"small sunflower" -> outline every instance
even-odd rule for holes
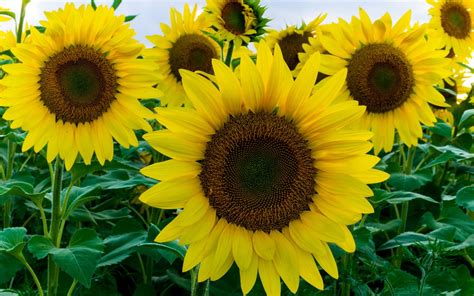
[[[268,30],[268,35],[264,38],[270,48],[273,50],[275,44],[278,44],[282,52],[284,59],[291,71],[294,71],[299,62],[298,54],[303,52],[303,46],[309,43],[309,39],[315,35],[316,29],[319,25],[326,18],[326,14],[320,15],[308,24],[303,23],[299,28],[294,25],[288,26],[284,29],[279,31],[275,30]]]
[[[152,86],[156,78],[153,72],[154,66],[152,62],[145,59],[136,59],[144,47],[133,38],[134,32],[124,21],[124,16],[114,16],[114,9],[102,6],[94,10],[90,5],[77,8],[72,4],[66,4],[64,9],[46,13],[48,19],[41,24],[47,29],[44,35],[32,27],[29,43],[17,45],[12,51],[21,63],[3,66],[4,71],[9,74],[0,82],[7,89],[1,93],[0,105],[8,107],[3,116],[7,120],[11,120],[12,128],[21,128],[28,132],[22,147],[23,152],[33,147],[36,153],[47,144],[47,159],[50,163],[58,154],[65,162],[66,168],[70,170],[79,152],[86,164],[90,163],[94,151],[100,163],[113,158],[113,139],[117,140],[122,146],[139,145],[133,129],[152,130],[144,117],[152,117],[152,112],[141,105],[137,98],[157,97],[161,94]]]
[[[259,37],[265,33],[265,27],[269,20],[263,17],[265,8],[260,5],[260,0],[207,0],[206,5],[204,9],[206,17],[209,21],[212,31],[219,40],[229,41],[233,41],[235,46],[239,47],[242,43],[247,44],[254,41],[258,41]]]
[[[321,61],[321,71],[326,74],[331,75],[343,68],[348,70],[343,98],[356,100],[359,104],[366,107],[366,111],[361,120],[362,127],[372,130],[374,134],[373,141],[376,155],[383,149],[388,152],[392,150],[395,129],[397,129],[401,140],[409,146],[416,145],[418,140],[422,135],[421,123],[431,127],[436,120],[428,103],[438,106],[447,106],[443,97],[433,86],[451,73],[448,67],[450,61],[445,58],[446,51],[433,49],[424,38],[425,28],[416,25],[410,29],[410,21],[411,11],[407,12],[393,27],[390,15],[386,14],[380,19],[373,23],[365,11],[360,9],[360,19],[354,17],[350,24],[342,20],[331,28],[331,34],[318,36],[320,41],[329,54],[323,54]]]
[[[470,0],[427,0],[428,3],[432,5],[429,12],[432,17],[428,34],[429,38],[438,45],[438,48],[444,48],[453,52],[458,58],[463,60],[471,55],[474,48],[474,1]]]
[[[146,50],[145,56],[156,61],[159,74],[158,89],[162,90],[164,95],[161,99],[161,104],[171,106],[181,106],[184,102],[184,93],[181,80],[180,69],[184,69],[192,71],[201,71],[212,75],[212,66],[211,62],[213,58],[220,59],[220,48],[218,43],[203,33],[202,31],[207,29],[208,25],[202,15],[196,18],[197,8],[196,4],[191,12],[189,5],[185,4],[183,14],[179,13],[175,8],[170,9],[170,26],[162,23],[161,28],[164,35],[155,35],[147,37],[156,47]]]
[[[323,289],[323,282],[315,261],[332,277],[338,278],[337,266],[328,244],[333,242],[350,253],[355,250],[354,240],[346,225],[353,224],[361,218],[361,213],[370,213],[374,210],[366,198],[373,193],[366,184],[380,182],[388,178],[387,174],[372,168],[379,161],[377,157],[365,154],[373,147],[368,141],[371,132],[347,130],[348,126],[363,114],[365,108],[352,101],[336,104],[332,103],[342,89],[347,71],[343,69],[313,90],[319,66],[319,53],[311,57],[295,80],[285,62],[277,44],[273,54],[264,41],[258,43],[256,64],[247,56],[242,57],[238,76],[221,61],[213,60],[215,84],[193,72],[181,70],[184,89],[194,108],[157,108],[157,118],[167,129],[149,133],[144,136],[151,146],[172,159],[148,166],[141,171],[144,175],[162,181],[141,195],[140,200],[151,206],[166,209],[185,208],[161,232],[155,240],[161,242],[179,239],[180,243],[189,245],[183,264],[183,271],[187,271],[200,263],[198,281],[221,279],[235,261],[240,271],[241,288],[245,295],[253,288],[258,273],[267,295],[280,295],[280,277],[293,293],[297,292],[300,276],[316,288]]]

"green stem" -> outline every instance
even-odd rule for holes
[[[77,286],[78,282],[77,280],[74,280],[70,287],[70,289],[68,291],[67,296],[72,296],[75,288]]]
[[[146,272],[144,263],[140,254],[138,252],[137,255],[139,262],[142,274],[144,284],[147,284],[148,282],[147,272]]]
[[[43,226],[43,230],[44,236],[48,236],[49,232],[47,222],[47,220],[43,206],[40,204],[38,205],[37,205],[39,209],[42,222]]]
[[[26,7],[30,0],[23,0],[22,3],[20,17],[19,25],[17,29],[17,43],[21,43],[22,41],[23,30],[24,22],[26,11]]]
[[[61,221],[61,210],[60,206],[61,198],[60,199],[61,192],[62,180],[63,164],[61,159],[58,156],[55,163],[54,178],[52,185],[53,185],[52,198],[51,222],[50,231],[49,235],[51,240],[56,247],[60,247],[60,242],[58,239],[59,230]],[[48,260],[48,296],[55,296],[57,293],[59,273],[59,270],[57,266],[54,262],[51,255],[49,255]]]
[[[9,180],[11,177],[13,173],[14,160],[16,148],[16,143],[12,142],[11,140],[7,140],[7,165],[5,175],[5,180]],[[11,213],[13,205],[13,201],[10,197],[9,199],[5,201],[3,215],[3,228],[7,228],[11,226]]]
[[[198,292],[198,277],[199,265],[190,270],[191,282],[191,296],[197,296]]]
[[[232,56],[234,47],[234,43],[235,42],[231,41],[230,40],[229,45],[225,61],[225,63],[227,66],[231,66],[230,65],[232,61]]]
[[[343,268],[345,275],[345,277],[341,285],[341,295],[344,296],[350,296],[351,290],[351,285],[349,281],[350,274],[351,274],[352,254],[347,253],[342,256],[342,260]]]
[[[20,255],[15,255],[15,256],[26,268],[30,273],[36,285],[38,290],[38,294],[41,296],[45,295],[44,294],[41,284],[36,274],[24,257],[23,254],[18,254]]]

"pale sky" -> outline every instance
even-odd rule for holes
[[[429,6],[425,0],[365,0],[361,1],[351,0],[298,0],[294,1],[288,0],[261,0],[262,4],[268,8],[264,16],[272,19],[270,26],[279,29],[284,28],[286,24],[300,24],[302,20],[308,22],[321,13],[328,13],[325,23],[335,21],[340,17],[349,20],[352,15],[357,15],[359,6],[364,8],[374,20],[388,11],[394,19],[398,19],[407,9],[412,9],[412,20],[426,23],[429,19],[428,10]],[[160,34],[159,22],[169,23],[169,7],[175,7],[182,12],[183,3],[196,4],[201,8],[205,6],[206,0],[175,1],[165,0],[123,0],[117,13],[128,15],[139,15],[132,23],[132,27],[136,30],[138,39],[148,45],[152,45],[145,39],[146,35]],[[71,1],[61,0],[32,0],[28,6],[26,20],[31,25],[37,25],[40,19],[44,19],[44,11],[53,10],[63,7],[66,2],[72,2],[78,4],[90,3],[90,0],[75,0]],[[9,8],[19,15],[21,0],[0,0],[0,6]],[[13,29],[13,21],[9,24],[0,23],[0,30]],[[110,5],[114,0],[96,0],[96,4],[105,4]]]

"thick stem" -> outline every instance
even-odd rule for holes
[[[13,142],[9,140],[7,142],[7,165],[5,173],[5,180],[9,180],[11,177],[13,173],[14,160],[16,148],[16,143]],[[3,218],[3,228],[7,228],[11,226],[11,213],[13,205],[13,201],[10,197],[5,203],[4,205]]]
[[[197,296],[198,294],[198,277],[199,265],[190,270],[191,282],[191,296]]]
[[[345,277],[341,285],[341,295],[344,296],[350,296],[351,290],[351,285],[349,281],[351,272],[352,258],[352,254],[345,253],[342,257],[343,270],[344,270]]]
[[[59,230],[61,222],[61,210],[60,206],[61,200],[60,196],[61,192],[62,180],[63,164],[61,159],[58,156],[55,163],[54,178],[52,185],[53,186],[52,195],[52,201],[50,234],[50,238],[53,243],[56,247],[60,247],[60,241],[58,238]],[[51,255],[49,255],[48,260],[48,296],[55,296],[57,293],[59,273],[59,270],[57,266],[54,262]]]

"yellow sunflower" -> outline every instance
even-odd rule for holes
[[[268,30],[268,33],[264,39],[272,50],[276,44],[278,44],[283,54],[284,60],[292,71],[295,69],[299,62],[298,54],[303,52],[303,46],[309,43],[309,39],[315,35],[316,29],[322,21],[323,22],[327,15],[326,14],[320,15],[308,24],[303,23],[299,28],[294,25],[288,26],[284,29],[279,31],[275,30]]]
[[[457,57],[462,60],[472,55],[472,51],[474,47],[474,1],[470,0],[427,0],[428,3],[432,5],[429,12],[432,17],[430,23],[430,28],[428,32],[429,37],[432,42],[436,43],[438,48],[444,48],[447,50],[452,50]]]
[[[134,33],[124,21],[124,16],[115,16],[112,8],[101,6],[94,10],[90,5],[77,8],[72,4],[67,4],[64,9],[47,13],[47,20],[42,22],[47,32],[43,34],[32,27],[29,43],[21,44],[11,50],[21,63],[3,66],[4,71],[9,74],[0,82],[7,89],[0,94],[0,105],[8,107],[3,116],[7,120],[11,120],[11,128],[21,128],[28,132],[22,147],[23,152],[33,147],[36,153],[47,144],[47,159],[50,163],[58,154],[65,162],[66,168],[70,170],[79,152],[86,164],[90,163],[94,151],[100,163],[113,158],[113,138],[126,147],[138,144],[134,129],[152,130],[144,117],[151,117],[153,113],[141,105],[137,98],[157,97],[161,94],[152,86],[156,78],[153,72],[154,64],[146,59],[136,59],[142,51],[143,46],[133,38]]]
[[[161,24],[163,35],[155,35],[147,37],[156,47],[146,50],[145,56],[156,61],[157,65],[156,68],[160,75],[158,83],[158,88],[163,91],[164,95],[161,99],[161,104],[171,106],[181,106],[184,102],[184,93],[179,70],[184,69],[194,71],[201,71],[212,75],[212,68],[211,59],[220,59],[220,49],[219,44],[201,31],[208,29],[208,25],[202,15],[196,18],[197,5],[194,6],[192,12],[187,4],[185,4],[183,14],[179,13],[175,8],[170,9],[170,19],[171,25]]]
[[[221,279],[235,261],[239,269],[242,290],[245,295],[252,289],[258,273],[267,295],[280,295],[280,277],[293,293],[297,292],[300,276],[316,288],[323,289],[323,282],[315,261],[332,277],[338,278],[337,266],[328,244],[333,242],[350,253],[355,249],[354,239],[346,226],[361,219],[361,213],[370,213],[374,210],[366,198],[373,193],[366,184],[380,182],[386,179],[389,175],[372,168],[380,159],[367,153],[373,146],[367,141],[371,136],[371,132],[347,130],[348,126],[363,114],[365,108],[352,101],[333,104],[343,86],[347,70],[343,69],[313,90],[319,66],[319,54],[312,56],[295,80],[285,63],[280,48],[276,46],[273,54],[264,41],[258,45],[256,65],[246,55],[241,58],[239,77],[221,61],[212,60],[216,84],[191,71],[181,71],[184,89],[194,108],[157,108],[157,119],[168,129],[147,133],[144,138],[157,150],[172,159],[145,167],[141,172],[145,175],[162,181],[141,195],[140,200],[151,206],[166,209],[185,208],[161,232],[155,240],[161,242],[179,239],[180,243],[189,245],[183,264],[183,271],[187,271],[200,263],[198,281]]]
[[[252,41],[257,41],[259,36],[265,33],[265,26],[269,20],[263,17],[265,8],[259,5],[260,0],[207,0],[204,10],[206,18],[208,19],[214,34],[218,39],[226,41],[232,41],[237,48],[243,43],[247,44]]]
[[[350,24],[342,20],[331,28],[331,35],[320,34],[319,39],[323,46],[330,54],[323,54],[321,60],[321,71],[326,74],[331,75],[342,69],[347,69],[348,73],[346,80],[344,93],[340,100],[351,99],[366,107],[366,111],[361,120],[361,127],[372,130],[374,134],[373,141],[376,155],[382,150],[391,151],[394,140],[394,130],[398,130],[401,141],[409,146],[417,144],[417,140],[423,135],[420,122],[431,127],[436,120],[428,103],[438,106],[448,106],[443,97],[433,86],[441,81],[445,77],[450,76],[449,60],[445,58],[446,51],[433,49],[424,38],[425,30],[424,26],[415,26],[410,29],[410,10],[393,26],[390,15],[386,14],[380,19],[373,23],[365,11],[360,9],[360,19],[354,17]]]

